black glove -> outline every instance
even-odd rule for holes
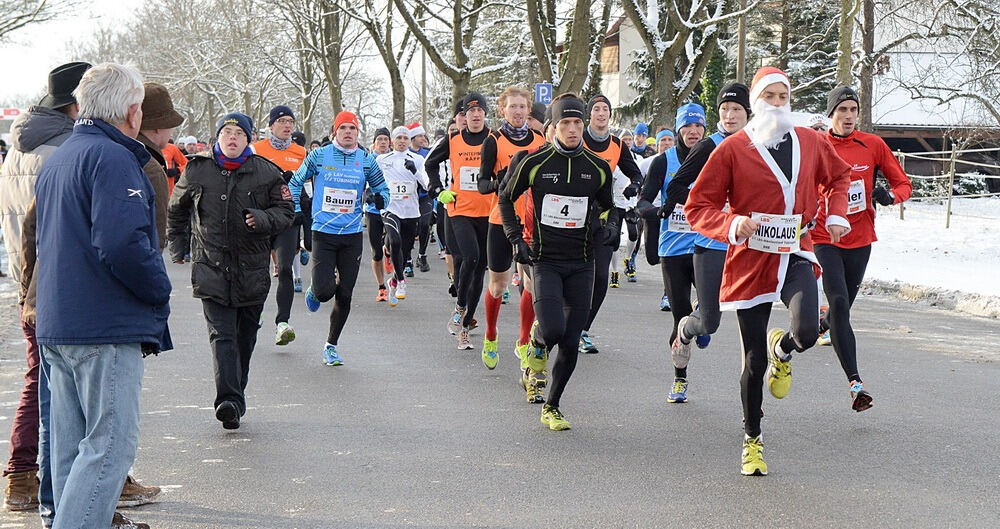
[[[883,206],[891,206],[894,202],[894,198],[891,192],[887,190],[881,186],[875,186],[872,192],[872,199],[880,205]]]
[[[380,210],[385,208],[385,200],[384,196],[380,193],[372,193],[372,198],[375,208]]]
[[[300,226],[305,225],[306,217],[305,212],[300,210],[300,211],[296,212],[294,216],[293,225],[296,226]]]
[[[288,184],[294,174],[292,171],[285,171],[282,173],[282,177],[285,183]]]
[[[529,245],[521,238],[514,246],[514,260],[519,263],[527,265],[533,264],[535,257]]]
[[[404,162],[404,168],[405,168],[415,175],[417,173],[417,169],[415,165],[411,159],[406,159]]]
[[[607,223],[603,227],[600,233],[600,243],[605,245],[612,246],[616,241],[620,235],[620,229],[617,224]]]
[[[623,190],[623,195],[626,199],[630,199],[638,195],[639,191],[639,187],[636,183],[632,183]]]
[[[170,168],[166,170],[166,176],[169,177],[174,178],[178,177],[181,173],[180,169],[174,168]]]
[[[674,208],[670,206],[668,209],[668,204],[662,204],[657,211],[657,217],[663,219],[669,218],[671,213]]]

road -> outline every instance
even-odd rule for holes
[[[341,349],[346,365],[332,369],[320,363],[329,307],[310,315],[298,294],[291,317],[299,338],[288,347],[273,346],[273,301],[268,302],[252,365],[247,414],[239,431],[224,431],[213,415],[212,365],[200,303],[191,298],[188,266],[168,264],[175,287],[170,324],[177,349],[147,361],[142,404],[142,430],[134,474],[140,481],[165,488],[159,502],[132,510],[130,516],[158,528],[460,528],[865,527],[1000,527],[1000,364],[996,346],[1000,323],[881,297],[859,297],[853,318],[859,338],[862,375],[876,400],[875,408],[859,415],[850,409],[846,382],[831,347],[818,347],[794,357],[792,394],[779,402],[766,394],[763,426],[769,477],[749,479],[738,474],[742,424],[738,379],[740,364],[735,318],[729,313],[707,351],[696,350],[690,366],[690,403],[669,405],[665,399],[672,377],[666,343],[670,315],[658,311],[659,271],[642,266],[639,282],[611,291],[593,332],[601,354],[583,356],[561,402],[573,430],[551,433],[539,421],[539,406],[525,403],[511,349],[517,331],[516,294],[501,312],[501,363],[494,372],[483,368],[477,351],[460,352],[444,328],[452,305],[441,261],[433,260],[431,272],[410,280],[409,297],[396,308],[374,303],[374,282],[365,261]],[[23,369],[23,345],[9,328],[0,351],[0,430],[8,433]],[[40,527],[35,516],[4,513],[0,527]],[[771,322],[788,323],[784,309],[775,309]]]

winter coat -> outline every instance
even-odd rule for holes
[[[283,179],[281,169],[263,157],[254,154],[235,171],[222,170],[209,155],[197,155],[189,161],[173,191],[168,210],[168,229],[169,251],[174,261],[183,261],[185,243],[190,222],[193,295],[197,298],[210,299],[225,306],[238,307],[261,305],[267,300],[270,284],[270,259],[271,237],[291,227],[294,216],[290,192]],[[252,213],[256,222],[255,229],[250,230],[245,221],[246,213]]]
[[[153,187],[155,194],[156,229],[158,237],[158,248],[162,251],[166,245],[166,216],[169,199],[167,177],[165,170],[166,163],[160,150],[150,140],[140,133],[137,139],[145,146],[151,157],[142,169]]]
[[[34,106],[15,120],[11,127],[11,149],[0,168],[0,228],[3,232],[11,277],[18,282],[20,277],[21,229],[26,211],[34,199],[35,182],[43,164],[70,135],[73,129],[73,121],[65,113],[39,106]]]
[[[72,135],[44,164],[36,182],[37,233],[36,238],[38,258],[35,269],[37,288],[37,340],[40,345],[153,344],[163,351],[171,348],[167,322],[171,286],[157,243],[153,189],[142,169],[150,156],[142,144],[101,120],[81,119],[76,124]]]

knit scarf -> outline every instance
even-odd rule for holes
[[[602,142],[607,140],[610,136],[610,128],[601,136],[598,135],[592,127],[588,126],[587,130],[592,138],[598,142]]]
[[[516,128],[505,120],[501,126],[501,132],[511,139],[517,141],[524,139],[529,134],[529,128],[526,122],[521,128]]]
[[[584,147],[584,142],[582,138],[576,148],[570,149],[564,146],[558,139],[554,139],[553,146],[557,152],[567,156],[573,157],[579,155],[583,151]]]
[[[218,143],[216,143],[213,147],[214,158],[217,165],[221,168],[225,170],[233,171],[240,168],[253,153],[249,146],[245,147],[241,154],[235,158],[230,158],[224,155]]]
[[[269,140],[270,144],[274,149],[279,150],[284,150],[288,149],[292,142],[291,136],[287,139],[283,140],[278,138],[269,132]]]

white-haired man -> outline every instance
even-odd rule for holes
[[[790,110],[791,83],[785,73],[770,66],[758,70],[749,91],[753,117],[743,130],[732,135],[713,151],[688,197],[684,212],[693,230],[729,245],[720,292],[720,309],[737,311],[744,358],[741,380],[745,432],[741,468],[743,475],[767,475],[760,429],[763,382],[766,374],[769,391],[777,398],[783,398],[791,388],[791,353],[813,347],[819,334],[818,265],[809,231],[815,223],[819,199],[826,201],[828,214],[824,225],[815,229],[827,231],[833,243],[850,231],[847,213],[850,168],[823,137],[806,128],[793,126]],[[789,308],[790,330],[767,330],[772,304],[780,300]]]
[[[101,527],[128,526],[114,510],[136,452],[139,428],[139,406],[143,369],[143,356],[171,348],[167,322],[171,286],[158,248],[153,188],[142,169],[151,157],[144,146],[136,140],[142,123],[143,80],[135,69],[115,64],[100,64],[86,72],[74,94],[79,105],[79,117],[71,137],[48,159],[37,180],[37,252],[45,258],[37,262],[35,272],[36,288],[37,340],[42,349],[51,392],[52,458],[53,488],[56,512],[53,528]]]

